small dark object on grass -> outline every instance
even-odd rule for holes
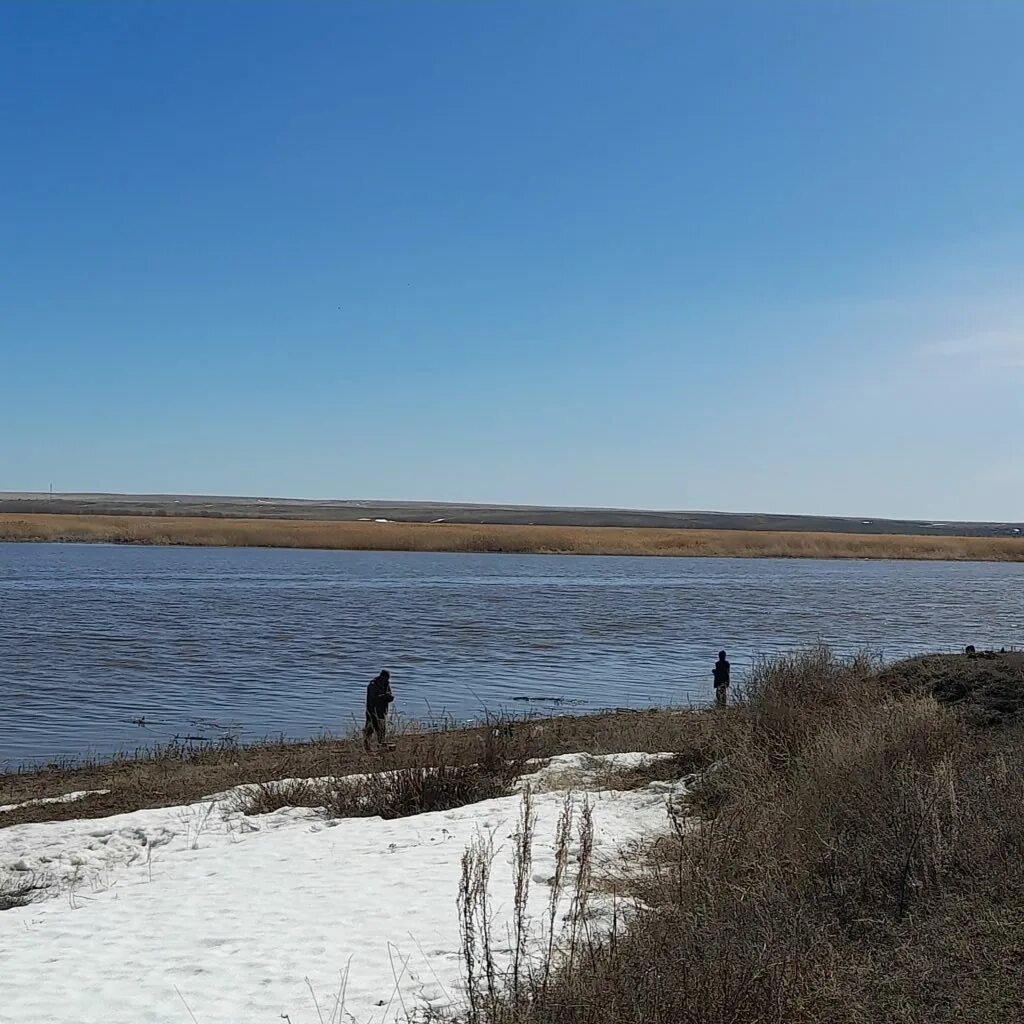
[[[965,648],[965,654],[969,657],[976,656],[976,647],[973,645],[967,645]]]

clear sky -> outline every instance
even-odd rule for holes
[[[1024,3],[1011,0],[652,2],[645,0],[338,0],[0,1],[0,489],[110,490],[355,498],[439,499],[952,518],[1021,519],[1024,499]]]

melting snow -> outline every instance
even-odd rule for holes
[[[518,796],[392,821],[375,818],[326,820],[315,810],[295,807],[253,818],[231,810],[222,795],[197,804],[140,811],[107,818],[21,825],[0,829],[0,870],[37,873],[51,883],[52,898],[0,914],[0,960],[3,964],[3,1018],[37,1024],[188,1024],[225,1024],[290,1017],[294,1024],[319,1019],[312,995],[330,1020],[347,969],[344,1011],[334,1019],[363,1024],[399,1021],[417,1008],[445,1006],[458,998],[461,975],[459,931],[455,905],[462,852],[478,836],[491,836],[496,853],[491,886],[495,936],[505,936],[512,914],[512,840],[521,806]],[[666,826],[666,802],[682,784],[660,783],[638,792],[592,792],[597,860],[612,858],[622,847]],[[540,923],[554,866],[553,838],[565,794],[555,791],[535,795],[537,822],[529,912]],[[565,778],[582,785],[598,783],[603,771],[633,767],[665,755],[565,755],[540,766],[524,780],[539,791]]]

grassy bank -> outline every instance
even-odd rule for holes
[[[0,515],[0,541],[68,542],[438,552],[718,557],[752,557],[1024,561],[1024,540],[1017,538],[935,537],[763,531],[587,527],[377,523],[181,517],[58,515]]]
[[[654,710],[507,722],[497,729],[485,726],[428,731],[409,730],[395,736],[395,750],[381,754],[365,752],[361,737],[327,738],[304,742],[278,742],[196,749],[169,747],[138,756],[79,766],[61,765],[0,775],[0,806],[55,798],[70,792],[103,791],[69,803],[37,803],[0,814],[0,828],[25,822],[93,818],[152,807],[186,804],[242,784],[348,775],[385,769],[460,768],[499,762],[521,764],[524,760],[585,751],[596,754],[638,751],[689,751],[696,760],[703,759],[713,738],[713,718],[701,712]]]
[[[1021,720],[1024,663],[1019,655],[920,659],[879,672],[865,660],[841,661],[820,649],[759,667],[733,707],[716,717],[719,759],[673,813],[674,830],[653,842],[618,882],[626,927],[611,935],[589,929],[584,914],[570,920],[570,942],[537,961],[516,957],[526,967],[491,980],[485,943],[472,933],[466,951],[467,973],[478,978],[464,1011],[442,1018],[462,1024],[846,1024],[1000,1024],[1024,1016],[1024,729]],[[609,883],[594,866],[595,884]]]

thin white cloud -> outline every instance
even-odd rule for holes
[[[979,332],[924,345],[919,349],[922,356],[945,359],[968,364],[976,368],[1007,370],[1024,369],[1024,327],[1007,330]]]

